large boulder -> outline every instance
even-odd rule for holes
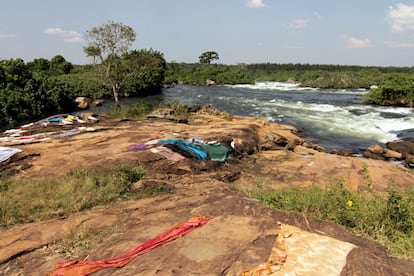
[[[409,154],[414,154],[414,139],[409,140],[397,141],[389,142],[386,144],[387,148],[397,152],[399,152],[403,154],[403,156],[405,156]]]
[[[86,97],[76,97],[74,101],[77,103],[77,107],[80,109],[84,109],[82,110],[88,109],[91,101],[92,100]]]
[[[408,166],[412,168],[413,166],[414,168],[414,139],[408,139],[410,140],[405,140],[389,142],[386,145],[388,149],[401,154],[401,158],[399,158],[399,160],[404,159],[407,165]]]
[[[370,146],[363,152],[363,156],[367,158],[375,159],[379,160],[383,160],[385,159],[383,156],[384,148],[377,144],[375,144]]]
[[[383,155],[386,159],[390,159],[401,160],[403,156],[402,153],[392,150],[385,148],[387,149],[384,149]]]

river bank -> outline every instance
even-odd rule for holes
[[[322,89],[301,87],[293,83],[265,82],[258,82],[253,85],[226,85],[204,86],[179,85],[163,90],[161,94],[142,98],[123,98],[120,103],[125,106],[135,104],[141,101],[168,102],[178,102],[190,105],[203,105],[210,104],[219,109],[233,115],[264,118],[270,121],[295,126],[310,142],[318,144],[329,151],[336,150],[350,149],[360,153],[371,145],[376,143],[383,146],[388,142],[413,138],[414,120],[414,113],[412,108],[393,107],[387,107],[363,104],[362,99],[369,90],[363,89]],[[91,111],[100,113],[113,107],[113,103],[105,103],[104,105]]]

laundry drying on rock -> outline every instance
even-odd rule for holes
[[[146,142],[132,145],[128,147],[128,151],[143,150],[148,148],[153,152],[159,154],[172,161],[180,161],[186,158],[192,158],[200,160],[210,160],[218,162],[224,162],[231,158],[234,152],[234,143],[232,142],[227,143],[215,141],[203,142],[203,139],[199,137],[191,138],[185,140],[177,138],[163,139],[153,139]]]
[[[17,153],[21,152],[22,150],[17,148],[1,147],[0,148],[0,163],[5,161],[7,160]]]
[[[57,115],[23,125],[17,128],[9,129],[0,134],[0,145],[5,146],[9,146],[34,143],[47,141],[53,138],[61,138],[76,135],[82,132],[91,132],[96,131],[96,129],[87,125],[93,124],[99,121],[96,114],[89,113],[74,115],[69,114]]]
[[[207,159],[218,162],[224,162],[228,160],[231,156],[232,149],[230,149],[222,143],[215,141],[204,143],[201,138],[195,139],[188,139],[192,142],[182,140],[177,138],[171,138],[173,139],[161,140],[158,143],[184,156],[189,158],[194,157],[200,160],[207,160]]]

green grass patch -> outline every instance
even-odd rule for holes
[[[114,118],[122,118],[141,119],[150,114],[156,110],[162,108],[170,108],[174,110],[173,117],[178,120],[187,119],[189,114],[189,106],[185,104],[177,102],[162,103],[158,103],[144,98],[139,101],[138,103],[129,105],[123,109],[115,108],[111,109],[104,114]]]
[[[9,227],[13,225],[66,216],[72,213],[84,210],[98,205],[102,205],[122,200],[135,199],[158,195],[167,192],[172,192],[172,189],[164,189],[157,187],[145,187],[135,188],[134,184],[144,176],[144,169],[127,164],[108,167],[101,167],[77,170],[69,173],[64,177],[58,179],[36,180],[15,180],[11,178],[5,179],[0,179],[0,228]]]
[[[281,210],[304,214],[313,217],[348,227],[354,232],[366,236],[388,248],[390,254],[396,257],[412,260],[414,259],[414,202],[410,199],[414,199],[414,189],[400,191],[391,188],[386,195],[378,193],[374,191],[352,191],[346,188],[341,181],[330,189],[325,189],[317,187],[303,188],[287,188],[272,190],[264,190],[259,188],[243,191],[249,196],[257,199],[268,206]]]

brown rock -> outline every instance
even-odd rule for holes
[[[372,151],[366,150],[363,152],[363,156],[367,158],[379,160],[385,160],[384,156],[381,154],[373,153]]]
[[[372,144],[369,148],[368,146],[367,152],[368,151],[374,154],[382,154],[384,150],[383,147],[379,146],[381,145],[375,144],[373,146]]]
[[[410,164],[414,165],[414,155],[408,154],[405,159],[408,164]]]
[[[293,150],[296,153],[302,155],[314,155],[319,151],[313,150],[315,149],[305,147],[301,145],[296,146]]]
[[[414,141],[413,139],[409,139],[411,140],[397,141],[389,142],[386,144],[387,148],[391,149],[391,150],[399,152],[403,154],[403,156],[404,156],[408,154],[414,154]]]
[[[207,79],[206,81],[206,85],[211,86],[209,85],[214,85],[217,83],[213,80]]]
[[[356,156],[360,154],[357,150],[351,149],[347,149],[337,150],[335,149],[331,151],[333,152],[331,153],[344,156]]]
[[[388,159],[392,159],[401,160],[403,156],[402,153],[398,152],[385,148],[383,154],[384,157]]]
[[[92,105],[97,106],[102,106],[104,102],[104,100],[102,99],[95,99],[97,100],[93,100],[91,103]]]
[[[304,142],[302,141],[304,140],[297,138],[296,139],[290,140],[288,144],[286,145],[286,149],[294,151],[292,150],[294,150],[296,146],[300,145]]]
[[[74,100],[78,105],[76,106],[80,109],[88,109],[89,107],[89,105],[91,101],[89,98],[85,97],[78,97]]]

